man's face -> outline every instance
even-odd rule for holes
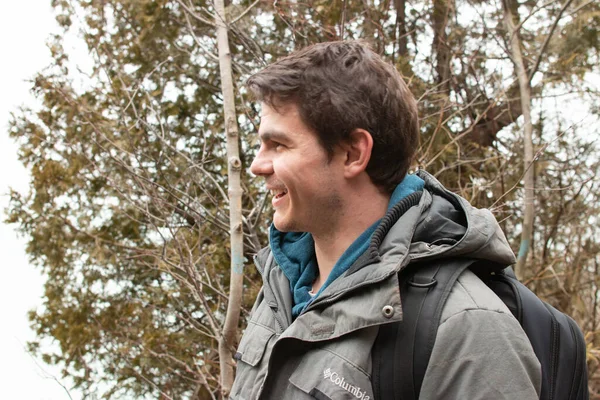
[[[341,216],[343,199],[340,193],[340,188],[343,181],[343,154],[337,150],[330,162],[327,152],[321,145],[315,132],[303,123],[300,117],[297,106],[293,103],[278,107],[277,111],[263,103],[259,133],[261,144],[259,151],[251,166],[252,173],[258,176],[263,176],[266,180],[267,189],[271,191],[273,206],[275,210],[273,221],[276,228],[281,231],[309,232],[313,234],[327,234],[335,229],[336,222]]]

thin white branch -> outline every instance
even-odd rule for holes
[[[259,3],[260,0],[255,0],[249,7],[234,19],[230,22],[230,26],[234,24],[243,18],[255,5]]]
[[[197,14],[187,6],[184,2],[180,0],[176,0],[185,10],[186,11],[196,19],[201,22],[210,26],[216,27],[214,23],[202,17]]]

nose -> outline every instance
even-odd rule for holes
[[[250,171],[257,176],[267,176],[273,173],[272,161],[265,155],[264,149],[262,146],[259,150],[250,167]]]

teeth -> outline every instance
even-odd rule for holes
[[[276,197],[280,197],[288,193],[287,189],[271,189],[270,191],[272,196]]]

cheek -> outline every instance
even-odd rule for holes
[[[300,181],[305,180],[308,175],[312,175],[317,168],[315,164],[311,162],[307,162],[306,158],[303,158],[302,155],[291,157],[281,157],[273,161],[273,166],[278,178],[287,183],[293,184]]]
[[[301,192],[302,197],[306,196],[311,197],[319,194],[314,192],[323,192],[331,182],[335,182],[335,173],[321,156],[318,157],[308,151],[292,155],[290,154],[286,157],[281,157],[273,161],[273,167],[275,172],[276,178],[290,189]]]

